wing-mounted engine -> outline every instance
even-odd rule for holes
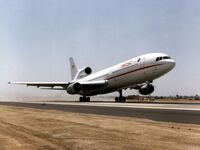
[[[75,83],[70,84],[67,88],[67,92],[70,94],[76,94],[80,92],[81,90],[81,84],[77,82]]]
[[[75,82],[68,85],[67,89],[66,89],[69,94],[81,94],[86,95],[91,92],[94,91],[96,90],[94,89],[98,89],[102,87],[107,85],[108,81],[106,80],[101,80],[97,81],[89,81]]]
[[[147,95],[151,94],[154,90],[154,86],[151,84],[146,84],[140,87],[139,88],[139,93],[142,95]]]
[[[79,72],[77,73],[75,78],[76,80],[79,79],[83,78],[91,74],[92,73],[92,69],[90,67],[86,67],[77,71]]]

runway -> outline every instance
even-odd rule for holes
[[[41,109],[52,109],[69,112],[85,113],[89,114],[108,115],[113,116],[130,117],[134,117],[148,119],[157,121],[170,122],[183,123],[200,124],[200,104],[177,104],[179,103],[174,104],[166,103],[168,104],[156,103],[123,103],[101,102],[91,102],[87,103],[73,102],[26,102],[28,103],[20,102],[0,102],[0,105],[19,106],[23,107],[27,107]]]

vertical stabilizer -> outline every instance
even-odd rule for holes
[[[73,81],[75,77],[78,71],[78,70],[74,61],[72,57],[69,58],[70,63],[71,77]]]

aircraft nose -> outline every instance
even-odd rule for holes
[[[176,64],[174,60],[170,59],[172,60],[167,60],[167,65],[171,71],[175,66]]]

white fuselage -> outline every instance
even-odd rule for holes
[[[98,72],[91,74],[92,70],[90,67],[86,67],[79,70],[76,66],[74,62],[73,58],[70,58],[70,66],[72,78],[72,81],[68,82],[7,82],[10,84],[18,84],[30,86],[34,86],[42,89],[57,90],[66,90],[70,94],[79,94],[83,96],[78,100],[83,101],[90,101],[89,96],[108,93],[116,91],[120,92],[119,93],[119,97],[116,97],[115,102],[125,102],[126,98],[122,96],[122,90],[129,88],[139,90],[139,94],[146,95],[151,94],[154,90],[154,86],[151,84],[153,80],[158,78],[173,69],[175,65],[175,61],[171,59],[168,55],[161,53],[150,53],[133,58],[121,63]]]
[[[175,61],[171,59],[168,55],[161,53],[152,53],[144,55],[143,55],[133,58],[121,63],[111,67],[95,73],[83,78],[76,81],[77,82],[95,81],[102,80],[107,80],[108,83],[107,86],[100,88],[88,91],[89,92],[83,91],[82,91],[78,94],[85,95],[94,95],[107,93],[121,89],[128,88],[133,88],[140,84],[144,83],[148,81],[152,81],[156,79],[165,74],[174,68],[175,64]],[[162,59],[158,60],[159,56]]]

